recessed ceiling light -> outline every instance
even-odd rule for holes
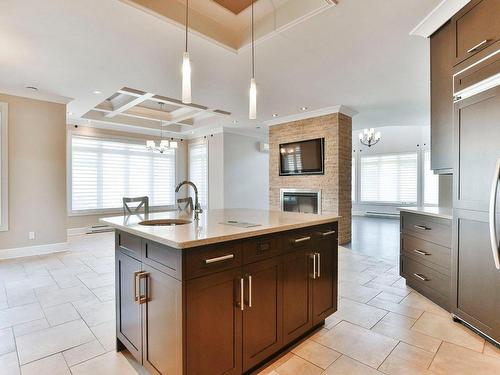
[[[301,111],[305,111],[309,108],[305,106],[304,106],[300,108]]]
[[[279,114],[275,113],[271,115],[274,117],[278,117],[278,115]]]
[[[238,122],[238,120],[233,120],[233,124],[237,124]]]
[[[194,131],[189,132],[192,134],[194,134]]]
[[[38,91],[38,88],[34,86],[26,86],[26,90],[27,89],[34,91]]]
[[[95,90],[92,92],[96,95],[99,95],[103,93],[99,90]]]

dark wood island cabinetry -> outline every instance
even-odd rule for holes
[[[311,332],[337,309],[337,230],[337,221],[298,229],[182,249],[175,248],[117,229],[116,234],[116,296],[118,349],[126,347],[151,374],[241,374],[254,370],[292,343]]]

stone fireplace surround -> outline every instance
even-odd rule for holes
[[[271,209],[281,209],[281,189],[316,189],[321,191],[321,203],[322,213],[333,213],[341,216],[339,223],[339,244],[349,243],[351,239],[351,211],[352,207],[351,194],[352,129],[352,118],[344,113],[338,112],[274,125],[269,127],[269,161],[270,165],[269,172],[269,200]],[[324,163],[325,171],[324,175],[279,176],[279,144],[316,138],[325,138],[325,159]]]

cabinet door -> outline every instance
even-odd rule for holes
[[[453,83],[452,75],[453,51],[451,24],[449,21],[430,37],[431,86],[431,169],[438,173],[448,173],[452,171],[453,165]]]
[[[247,371],[280,349],[282,345],[282,317],[281,313],[282,309],[282,293],[281,260],[279,256],[271,259],[251,264],[244,267],[245,289],[245,305],[243,313],[243,371]]]
[[[453,270],[452,275],[452,307],[454,313],[495,340],[500,341],[499,321],[500,303],[499,293],[500,289],[500,270],[496,270],[490,241],[488,217],[488,213],[460,210],[454,210]],[[500,222],[500,216],[496,221]]]
[[[454,208],[484,211],[488,210],[491,183],[495,170],[497,160],[500,156],[500,85],[482,93],[455,103],[455,157],[456,163],[454,177]]]
[[[185,372],[190,375],[205,375],[238,374],[242,373],[242,312],[241,308],[242,298],[241,294],[243,278],[241,274],[241,267],[187,281],[185,289],[186,296],[185,309],[185,340],[186,344],[185,351]]]
[[[147,265],[143,265],[146,278],[141,279],[141,291],[146,298],[146,302],[142,304],[143,312],[143,366],[152,374],[182,374],[182,285],[180,281]]]
[[[313,303],[312,313],[313,315],[313,325],[320,323],[337,310],[337,291],[338,269],[338,248],[336,230],[335,233],[326,230],[319,233],[318,246],[318,251],[316,255],[316,267],[317,273],[312,283],[313,287],[312,299]]]
[[[142,363],[142,343],[141,320],[141,307],[136,300],[137,291],[135,274],[141,271],[141,262],[129,256],[124,254],[120,251],[116,251],[115,269],[116,285],[116,310],[117,318],[116,322],[117,328],[117,337],[134,356],[138,362]]]
[[[283,340],[285,345],[292,341],[300,336],[312,327],[312,302],[311,298],[312,290],[312,279],[313,257],[312,250],[299,250],[285,255],[283,266]]]

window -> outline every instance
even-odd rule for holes
[[[96,138],[74,135],[71,138],[71,209],[72,213],[85,212],[91,210],[100,211],[117,209],[122,207],[122,197],[128,197],[149,196],[150,206],[170,206],[175,204],[176,158],[175,149],[169,149],[163,154],[147,151],[144,144],[125,140]]]
[[[356,198],[356,158],[354,157],[352,157],[352,167],[351,171],[352,175],[351,179],[352,183],[351,184],[352,188],[351,193],[352,202],[355,202]]]
[[[8,150],[7,123],[8,115],[7,111],[8,105],[5,103],[0,103],[0,231],[8,231],[8,157]]]
[[[424,169],[423,174],[423,189],[424,187],[423,195],[424,205],[438,205],[439,199],[439,177],[432,172],[431,167],[431,154],[430,150],[423,151],[423,165]]]
[[[403,153],[401,154],[362,156],[360,162],[360,181],[361,201],[366,202],[374,202],[395,204],[410,203],[417,203],[417,190],[418,168],[417,153]]]
[[[199,200],[202,207],[208,207],[208,147],[207,143],[201,143],[199,144],[189,144],[189,180],[193,182],[197,186],[199,195]]]

